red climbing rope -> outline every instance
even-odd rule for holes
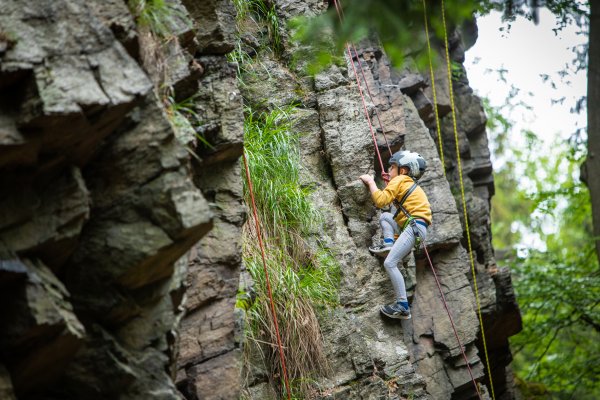
[[[381,172],[382,177],[386,183],[389,182],[389,175],[385,171],[380,153],[378,146],[377,141],[368,112],[365,99],[362,90],[358,76],[352,57],[350,50],[350,46],[346,45],[352,68],[354,72],[362,102],[364,111],[366,117],[368,122],[371,135],[373,139],[376,152],[380,165],[382,173]]]
[[[349,60],[352,66],[357,85],[362,102],[364,111],[374,143],[376,153],[380,164],[381,170],[381,174],[382,178],[387,184],[389,181],[389,174],[386,173],[378,146],[376,137],[373,128],[366,104],[359,78],[353,59],[349,44],[346,44]],[[342,22],[341,12],[339,7],[338,0],[334,0],[334,4],[336,8],[340,22]]]
[[[457,332],[453,319],[451,315],[442,289],[434,267],[429,254],[425,245],[423,245],[425,253],[427,257],[430,266],[441,296],[443,304],[446,310],[448,315],[456,338],[460,348],[468,370],[470,376],[472,380],[478,395],[479,399],[482,400],[479,388],[474,377],[467,358],[464,348],[460,339]]]
[[[243,159],[252,205],[253,213],[255,221],[258,240],[260,248],[268,294],[270,302],[270,306],[275,328],[280,359],[282,367],[288,400],[291,400],[291,393],[283,349],[278,323],[277,315],[275,309],[266,261],[265,253],[257,210],[253,189],[253,186],[245,152],[243,152]]]
[[[374,99],[371,93],[369,85],[365,75],[364,70],[355,46],[352,42],[352,47],[356,58],[359,65],[365,86],[370,99],[373,104],[375,104]],[[383,136],[390,155],[391,157],[392,153],[391,148],[388,141],[385,133],[385,129],[381,121],[377,107],[374,108],[379,125],[381,127]],[[340,0],[335,0],[336,9],[338,12],[338,16],[340,16],[340,23],[344,15],[342,5]],[[339,6],[337,2],[338,2],[339,1]]]
[[[427,249],[424,244],[425,252],[434,277],[441,296],[442,301],[450,320],[453,331],[466,364],[470,376],[478,396],[480,400],[482,399],[480,391],[469,364],[465,351],[456,329],[454,322],[449,310],[443,291]],[[389,180],[389,176],[385,176],[383,165],[376,138],[372,128],[371,120],[366,107],[366,102],[362,90],[357,72],[350,49],[350,45],[346,44],[347,50],[357,83],[360,96],[362,100],[364,110],[375,145],[376,153],[382,169],[382,177],[387,183]],[[373,99],[356,49],[352,44],[358,62],[361,69],[362,75],[369,95],[373,103]],[[342,20],[343,11],[338,3],[339,0],[334,0],[334,4],[341,24]],[[385,140],[391,155],[391,151],[385,135],[385,131],[381,122],[376,108],[375,107],[376,114],[384,135]]]
[[[364,82],[370,99],[373,104],[375,104],[372,94],[371,94],[367,79],[366,78],[362,64],[358,55],[358,53],[354,44],[352,46],[355,56],[360,67],[362,77]],[[389,152],[390,156],[392,156],[392,152],[385,133],[385,129],[380,119],[379,113],[376,105],[374,108],[377,119],[380,127],[381,127],[384,139]]]

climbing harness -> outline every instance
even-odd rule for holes
[[[244,150],[243,155],[243,161],[245,169],[252,206],[255,222],[257,235],[259,243],[265,276],[267,290],[269,298],[272,317],[274,323],[278,347],[279,357],[281,362],[286,390],[288,400],[291,400],[291,392],[286,365],[281,338],[279,330],[277,315],[275,309],[267,266],[265,253],[257,210],[253,189],[253,186],[251,178],[246,155]]]
[[[414,251],[418,254],[420,251],[421,244],[423,239],[416,225],[420,223],[417,218],[413,217],[403,205],[406,200],[414,191],[418,185],[418,180],[422,175],[426,168],[426,162],[420,154],[407,151],[401,151],[394,153],[390,159],[390,164],[395,164],[398,168],[407,167],[409,170],[409,177],[413,180],[413,184],[406,192],[400,200],[401,201],[394,200],[394,205],[397,210],[393,217],[395,220],[401,211],[407,218],[407,221],[403,224],[402,231],[404,231],[409,225],[411,228],[415,238]],[[427,223],[423,221],[422,224],[427,227]]]
[[[414,191],[418,186],[417,181],[413,179],[414,183],[413,184],[401,199],[400,201],[394,200],[394,205],[397,210],[393,216],[394,221],[400,212],[401,212],[407,217],[407,221],[403,224],[402,231],[403,231],[409,227],[411,228],[414,236],[415,237],[414,250],[416,254],[419,254],[422,242],[423,242],[422,237],[417,227],[417,222],[415,217],[413,217],[403,205],[406,200]]]

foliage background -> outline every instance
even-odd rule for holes
[[[557,139],[550,154],[539,154],[541,138],[532,131],[522,132],[526,139],[526,146],[515,146],[509,133],[514,123],[506,116],[514,106],[507,104],[506,109],[492,109],[488,104],[486,111],[489,119],[488,129],[495,146],[496,157],[505,159],[501,167],[495,169],[496,194],[492,201],[493,242],[500,263],[511,267],[515,289],[523,317],[523,332],[510,339],[515,359],[513,367],[526,398],[591,399],[600,398],[600,386],[597,379],[600,373],[600,309],[600,272],[592,234],[590,196],[586,187],[579,179],[579,166],[585,157],[585,149],[582,144]]]

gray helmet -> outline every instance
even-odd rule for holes
[[[414,152],[406,151],[398,151],[392,155],[389,161],[390,164],[394,164],[399,167],[407,167],[409,170],[409,176],[418,179],[422,176],[425,171],[426,167],[426,162],[423,157],[419,154]]]
[[[390,165],[398,165],[398,161],[410,152],[409,151],[401,150],[396,152],[390,157],[389,162]]]

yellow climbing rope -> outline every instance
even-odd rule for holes
[[[495,400],[495,396],[491,370],[487,348],[486,338],[484,330],[483,322],[474,262],[470,234],[462,169],[459,146],[457,126],[452,82],[451,65],[449,53],[449,47],[445,13],[445,9],[444,0],[441,0],[441,7],[444,36],[445,53],[447,69],[450,101],[457,158],[457,165],[458,169],[464,218],[467,238],[468,249],[475,292],[476,303],[480,327],[482,335],[482,339],[491,392],[493,400]],[[445,175],[445,171],[442,141],[441,138],[441,130],[437,108],[437,103],[436,92],[434,84],[434,76],[431,55],[431,50],[429,38],[427,12],[425,0],[423,0],[423,5],[429,57],[430,70],[434,103],[434,107],[436,114],[436,122],[438,133],[441,160]]]
[[[439,118],[439,114],[437,106],[437,98],[435,86],[435,81],[432,60],[431,48],[429,34],[428,22],[427,15],[426,0],[423,0],[424,19],[429,61],[430,74],[431,84],[433,96],[433,107],[434,109],[436,126],[437,130],[441,161],[444,177],[446,176],[443,147],[442,141],[441,128]]]

